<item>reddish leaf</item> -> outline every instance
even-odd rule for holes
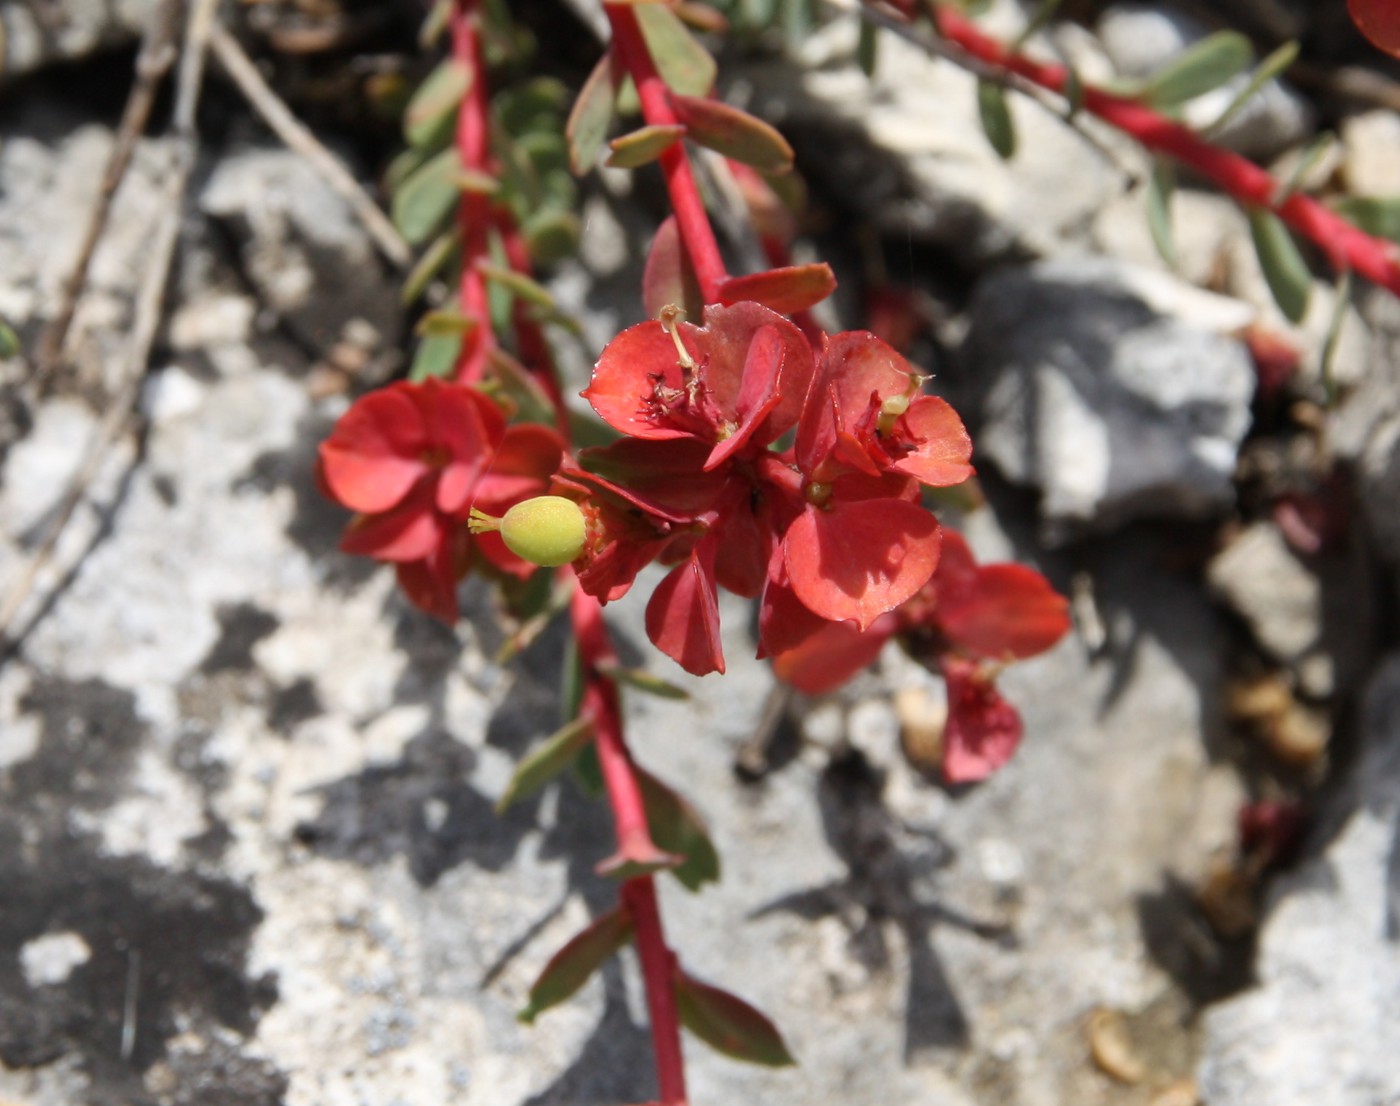
[[[774,1024],[754,1007],[731,993],[698,981],[678,970],[675,982],[675,995],[678,1014],[685,1028],[716,1050],[734,1059],[775,1067],[794,1065],[795,1061]]]
[[[898,626],[895,616],[887,613],[876,620],[869,630],[863,633],[849,622],[831,622],[795,648],[774,658],[773,667],[776,677],[802,692],[814,695],[835,690],[874,661]]]
[[[648,636],[655,645],[693,675],[703,675],[716,671],[723,673],[725,669],[721,647],[712,540],[699,542],[685,562],[676,567],[657,588],[647,606],[645,620]]]
[[[836,280],[830,266],[824,262],[778,268],[759,273],[727,278],[719,288],[718,295],[721,303],[733,304],[748,300],[757,302],[781,314],[791,314],[809,309],[828,297],[836,289]]]
[[[419,455],[428,442],[417,406],[402,389],[389,388],[369,394],[355,403],[337,424],[329,438],[320,446],[321,472],[329,491],[339,502],[353,510],[372,513],[385,510],[399,502],[417,479],[428,471]]]
[[[806,640],[823,629],[829,623],[803,604],[793,591],[786,564],[784,546],[780,544],[775,551],[769,566],[768,581],[762,597],[759,614],[759,647],[757,653],[759,659],[782,654],[796,648]]]
[[[791,170],[794,156],[791,147],[779,132],[769,124],[734,106],[711,98],[671,94],[670,99],[673,109],[692,140],[736,161],[750,165],[764,173],[781,174]]]
[[[930,579],[938,560],[940,528],[931,514],[918,505],[903,500],[877,499],[844,502],[833,499],[827,509],[808,508],[789,528],[783,543],[793,590],[801,602],[817,614],[833,621],[852,619],[862,631],[868,629],[877,617],[907,601]]]
[[[979,671],[974,663],[945,657],[942,663],[948,697],[948,717],[944,734],[943,775],[951,783],[968,783],[985,779],[1011,759],[1022,738],[1023,728],[1019,714],[999,693],[991,677]]]
[[[957,532],[945,529],[941,557],[934,579],[936,597],[935,620],[953,646],[981,657],[1001,661],[1031,657],[1052,648],[1070,628],[1068,604],[1037,571],[1017,564],[976,565],[965,539]]]
[[[530,990],[528,1006],[517,1015],[522,1022],[530,1023],[543,1011],[566,1000],[579,990],[602,964],[631,940],[633,927],[630,915],[619,908],[601,916],[573,938],[552,957]]]
[[[947,402],[938,397],[920,396],[913,401],[908,411],[896,423],[891,436],[903,444],[913,445],[913,450],[893,464],[893,468],[917,478],[921,483],[934,487],[946,487],[962,483],[975,473],[970,462],[972,446],[971,440],[960,418]]]
[[[690,436],[687,431],[661,423],[646,404],[659,388],[681,391],[685,383],[676,348],[671,337],[660,323],[651,321],[628,328],[608,343],[594,368],[590,385],[582,394],[606,423],[625,434],[644,439],[672,439]],[[697,329],[681,324],[682,334]]]
[[[690,318],[699,318],[703,310],[703,303],[697,278],[680,236],[675,216],[668,216],[658,228],[649,251],[643,275],[642,288],[644,306],[648,315],[654,318],[668,305],[680,306]]]
[[[654,124],[642,127],[609,142],[610,153],[606,161],[607,165],[615,168],[632,169],[651,163],[686,134],[686,127],[674,124]]]
[[[352,554],[370,556],[382,561],[405,562],[421,560],[433,554],[443,537],[443,524],[433,512],[427,496],[431,494],[431,485],[423,484],[402,503],[386,512],[357,516],[347,529],[340,544],[341,550]]]
[[[778,380],[784,356],[782,335],[772,325],[765,325],[754,334],[747,350],[735,412],[740,424],[716,444],[704,466],[706,472],[717,468],[748,442],[764,419],[775,409],[779,401]]]

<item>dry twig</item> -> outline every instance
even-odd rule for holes
[[[80,466],[65,490],[43,540],[23,568],[0,609],[0,635],[5,635],[10,623],[27,600],[72,517],[95,478],[111,446],[129,422],[137,404],[163,308],[164,296],[182,221],[185,196],[197,149],[195,116],[204,75],[204,63],[218,0],[192,0],[180,55],[173,124],[174,145],[172,163],[165,182],[161,220],[152,239],[148,265],[137,293],[130,339],[122,361],[119,390],[109,400],[106,414],[90,441]]]
[[[345,167],[296,117],[270,86],[234,37],[221,27],[215,27],[211,40],[211,47],[215,57],[249,102],[272,130],[290,149],[302,156],[319,176],[346,201],[385,257],[398,268],[407,268],[412,260],[412,250],[385,214]]]

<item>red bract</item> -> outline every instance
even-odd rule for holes
[[[552,431],[540,426],[506,427],[502,412],[488,397],[473,388],[432,379],[420,384],[397,383],[363,397],[349,409],[320,448],[320,476],[330,496],[357,513],[342,539],[341,549],[396,564],[403,589],[417,606],[446,621],[456,620],[456,584],[468,568],[474,547],[500,570],[522,576],[534,569],[506,550],[496,534],[471,539],[463,524],[472,505],[499,514],[512,504],[542,491],[562,455],[562,443]]]
[[[941,670],[947,685],[949,716],[944,736],[943,771],[949,782],[968,782],[984,778],[1010,759],[1021,737],[1021,719],[995,688],[995,677],[1001,664],[1035,655],[1052,647],[1069,630],[1068,605],[1036,571],[1014,564],[977,565],[963,537],[944,529],[942,555],[929,583],[903,609],[875,620],[865,633],[849,623],[832,623],[773,661],[777,676],[802,691],[813,695],[834,689],[874,660],[887,640],[899,635],[917,657]]]

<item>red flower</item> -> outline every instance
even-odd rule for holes
[[[463,523],[472,505],[499,514],[515,502],[541,492],[562,456],[562,443],[551,430],[530,424],[507,429],[502,412],[487,396],[471,387],[430,379],[420,384],[396,383],[359,399],[341,419],[320,449],[320,476],[330,496],[357,513],[342,539],[341,549],[396,564],[404,591],[417,606],[448,622],[457,618],[456,585],[469,566],[474,548],[500,570],[523,576],[534,569],[506,550],[496,534],[471,539]]]
[[[968,782],[985,778],[1011,758],[1023,733],[1017,712],[997,691],[994,681],[1000,665],[1048,650],[1069,630],[1068,603],[1034,570],[1016,564],[977,565],[965,540],[953,530],[943,530],[942,555],[928,585],[907,605],[874,621],[866,632],[849,623],[831,623],[796,647],[774,658],[775,673],[784,681],[811,695],[833,690],[874,660],[887,641],[899,635],[918,658],[940,669],[947,685],[949,714],[944,736],[943,773],[950,782]]]

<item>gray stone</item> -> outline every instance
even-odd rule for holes
[[[141,35],[157,0],[47,0],[39,4],[30,0],[7,0],[0,4],[0,47],[0,82],[26,74],[53,62],[78,59],[98,51],[128,44]]]
[[[1259,643],[1276,658],[1296,663],[1318,645],[1322,630],[1322,584],[1289,546],[1277,528],[1268,522],[1255,523],[1235,538],[1209,565],[1207,575],[1212,588],[1246,620]]]
[[[1203,1100],[1241,1106],[1389,1103],[1400,1097],[1400,890],[1397,879],[1400,844],[1400,658],[1391,658],[1374,677],[1360,721],[1362,755],[1348,788],[1334,809],[1328,842],[1317,857],[1277,884],[1260,940],[1256,988],[1207,1012],[1204,1023],[1205,1049],[1199,1076]]]
[[[1207,517],[1231,506],[1234,496],[1232,481],[1237,448],[1249,424],[1254,372],[1243,346],[1199,324],[1226,318],[1192,308],[1201,294],[1160,275],[1106,262],[1056,261],[993,273],[978,286],[970,312],[970,326],[963,353],[967,371],[981,393],[979,451],[1013,481],[1040,490],[1047,533],[1056,539],[1087,528],[1110,529],[1132,518]],[[1182,296],[1162,298],[1153,292],[1164,283]],[[1151,303],[1175,310],[1166,315]]]

